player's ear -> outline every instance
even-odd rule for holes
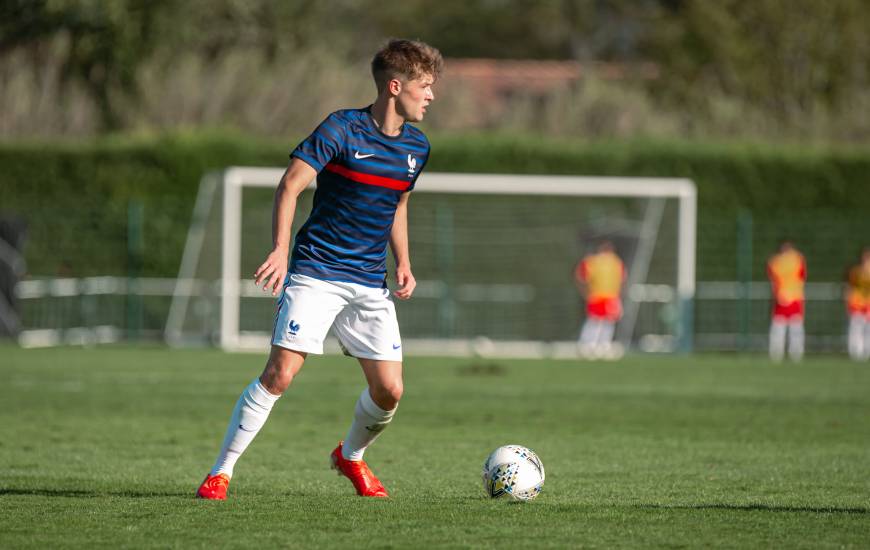
[[[388,81],[387,87],[391,95],[398,95],[402,90],[402,82],[398,78],[394,78]]]

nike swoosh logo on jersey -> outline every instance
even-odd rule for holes
[[[356,151],[354,155],[355,159],[363,159],[375,156],[374,154],[362,154],[361,155],[359,151]]]

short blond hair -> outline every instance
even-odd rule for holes
[[[376,53],[371,63],[372,74],[379,92],[381,92],[392,78],[401,77],[407,80],[415,80],[427,75],[436,80],[440,75],[443,67],[443,58],[439,50],[421,41],[398,39],[392,39]]]

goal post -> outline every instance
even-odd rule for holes
[[[413,299],[398,306],[407,353],[491,353],[520,356],[570,355],[576,330],[583,313],[567,267],[576,264],[586,241],[587,248],[593,237],[616,235],[626,244],[621,251],[630,274],[624,298],[627,307],[616,337],[633,348],[651,351],[691,351],[691,312],[695,289],[696,187],[689,179],[667,178],[445,173],[423,173],[418,180],[409,207],[411,257],[418,288]],[[267,347],[271,320],[266,312],[254,317],[248,311],[264,300],[251,281],[256,258],[264,257],[271,235],[271,199],[284,168],[233,167],[203,177],[166,328],[167,342],[177,345],[209,341],[227,350]],[[294,221],[294,232],[307,217],[312,193],[305,191]],[[240,326],[243,319],[261,316],[268,326]],[[648,324],[667,325],[668,329],[644,329],[640,317]],[[482,312],[493,310],[487,321]]]

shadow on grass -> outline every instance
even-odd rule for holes
[[[182,497],[186,496],[193,497],[193,492],[147,491],[111,491],[68,489],[48,489],[40,488],[22,489],[0,488],[0,496],[10,495],[29,496],[41,496],[63,498],[87,498],[110,497],[139,498],[170,497]]]
[[[816,507],[806,506],[785,506],[761,504],[727,504],[723,503],[711,504],[682,505],[646,504],[633,505],[632,507],[643,509],[678,510],[719,510],[752,511],[787,512],[798,513],[803,512],[825,514],[870,514],[870,509],[863,507],[851,507],[821,506]]]

